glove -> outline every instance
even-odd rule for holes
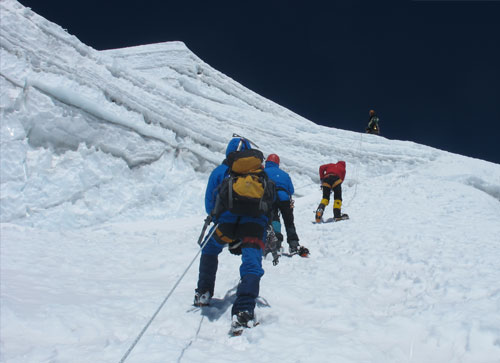
[[[231,243],[229,243],[228,248],[231,254],[237,255],[241,255],[242,254],[242,250],[241,246],[242,244],[241,240],[236,240]]]
[[[291,197],[290,202],[290,208],[293,209],[294,207],[294,201]]]

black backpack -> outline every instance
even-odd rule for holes
[[[226,160],[229,167],[229,174],[218,187],[218,193],[215,206],[214,213],[217,218],[222,212],[229,211],[236,215],[256,217],[264,214],[270,217],[276,194],[274,182],[270,180],[262,167],[262,163],[264,159],[262,152],[256,149],[248,149],[250,150],[237,151],[230,153]]]

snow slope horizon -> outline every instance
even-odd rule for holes
[[[279,153],[283,168],[291,173],[296,189],[296,224],[303,243],[313,251],[310,260],[285,260],[275,270],[267,264],[259,309],[263,328],[235,342],[222,337],[228,326],[227,307],[237,280],[238,259],[223,255],[217,290],[224,307],[199,319],[186,314],[197,275],[193,268],[175,295],[172,305],[136,352],[136,361],[223,361],[224,351],[242,361],[284,359],[301,361],[376,362],[500,362],[500,273],[497,266],[500,255],[500,165],[453,154],[410,142],[399,141],[319,126],[252,92],[200,60],[180,41],[98,52],[13,0],[0,2],[1,229],[2,361],[22,362],[25,356],[32,361],[117,361],[161,299],[166,287],[172,286],[196,251],[195,241],[204,216],[203,195],[209,172],[222,161],[226,144],[234,131],[254,140],[265,154]],[[344,191],[344,208],[353,218],[346,224],[311,226],[312,212],[320,198],[317,169],[321,163],[345,159],[348,167]],[[274,346],[293,346],[283,359]],[[301,341],[315,349],[300,348]],[[258,342],[261,353],[251,349]]]

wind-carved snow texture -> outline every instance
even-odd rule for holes
[[[309,259],[283,258],[276,268],[266,259],[257,310],[260,326],[239,338],[229,339],[230,311],[239,279],[239,257],[221,253],[213,307],[201,310],[191,307],[198,269],[193,266],[130,356],[134,362],[219,362],[230,356],[232,361],[363,362],[499,362],[500,352],[500,222],[500,166],[409,142],[319,126],[262,97],[203,62],[180,41],[98,52],[14,0],[0,1],[1,235],[1,362],[118,362],[169,290],[176,284],[195,254],[205,212],[203,202],[209,172],[224,159],[226,145],[234,132],[253,140],[266,155],[276,152],[295,183],[295,222],[301,243],[312,251]],[[320,200],[318,166],[345,159],[348,169],[343,187],[343,210],[352,218],[346,222],[312,225],[313,213]],[[366,120],[353,120],[363,132]],[[332,204],[325,210],[325,219],[332,216]]]
[[[472,186],[479,190],[484,192],[500,201],[500,185],[493,185],[488,183],[477,177],[473,176],[468,176],[465,181],[465,184]]]

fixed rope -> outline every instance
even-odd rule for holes
[[[358,176],[358,165],[355,164],[353,179],[355,180],[355,185],[354,192],[352,196],[349,200],[348,203],[343,203],[346,208],[352,201],[353,201],[356,196],[357,192],[358,182],[357,178]],[[363,133],[360,133],[359,145],[358,146],[357,155],[361,155],[360,154],[362,147],[362,139]]]
[[[215,225],[209,234],[201,245],[198,251],[194,257],[180,277],[162,302],[151,318],[141,331],[119,362],[119,363],[123,363],[137,344],[151,324],[177,287],[191,267],[204,247],[215,231],[218,225]]]

